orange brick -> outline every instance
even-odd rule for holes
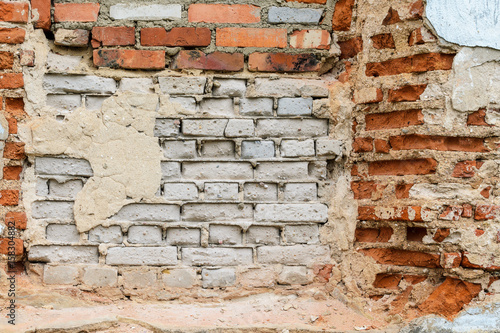
[[[17,120],[15,118],[9,117],[7,118],[6,118],[8,122],[9,128],[9,134],[17,134],[18,127],[17,124]]]
[[[402,128],[410,126],[419,125],[424,124],[424,117],[421,110],[406,110],[404,111],[398,111],[386,113],[381,113],[369,114],[365,116],[366,128],[367,131],[373,130],[377,130],[398,128]]]
[[[440,256],[436,254],[420,252],[395,249],[386,249],[383,248],[379,249],[363,249],[358,251],[373,258],[380,264],[403,266],[411,266],[432,268],[436,268],[440,267]]]
[[[14,252],[15,255],[22,255],[24,250],[23,244],[23,240],[15,238],[11,240],[12,239],[6,238],[0,238],[0,253],[3,254],[8,255],[10,251],[10,253]],[[11,247],[11,249],[8,248]]]
[[[359,206],[358,209],[358,220],[371,221],[397,221],[418,222],[422,222],[422,207],[417,206],[407,207],[386,207],[364,206]]]
[[[0,73],[0,89],[13,89],[20,88],[24,87],[23,73]]]
[[[165,51],[130,50],[126,49],[102,49],[100,50],[94,50],[93,57],[94,65],[98,67],[125,68],[123,69],[141,69],[156,70],[165,68]]]
[[[248,65],[250,71],[269,72],[313,72],[318,71],[321,67],[322,63],[311,53],[301,54],[273,53],[253,53],[249,55]]]
[[[19,191],[17,190],[1,190],[0,193],[0,205],[5,206],[14,206],[18,205],[19,199]]]
[[[25,31],[24,29],[16,28],[0,28],[0,43],[13,44],[19,44],[24,42],[25,38]]]
[[[211,42],[211,30],[207,28],[180,27],[170,29],[172,30],[166,32],[165,28],[156,27],[154,28],[145,28],[141,29],[141,45],[148,46],[188,46],[192,47],[197,46],[208,46]]]
[[[290,36],[290,48],[303,48],[326,49],[326,50],[330,49],[331,38],[330,33],[326,30],[298,30],[293,32]]]
[[[38,15],[38,19],[35,24],[35,28],[40,28],[45,30],[49,30],[51,25],[51,0],[31,0],[32,11],[33,15],[36,9]]]
[[[341,52],[340,58],[342,59],[346,59],[351,58],[355,56],[360,52],[363,50],[363,41],[361,37],[355,37],[348,40],[340,42],[338,42]]]
[[[356,138],[353,143],[353,148],[355,152],[371,152],[373,149],[373,138],[367,137],[363,137],[365,138]]]
[[[16,229],[25,230],[27,226],[27,217],[26,213],[22,212],[8,212],[5,217],[5,225],[8,227],[15,227]]]
[[[29,5],[25,2],[0,2],[0,21],[8,22],[25,23],[28,21]]]
[[[3,168],[3,179],[8,180],[19,180],[20,178],[20,174],[22,171],[22,167],[20,166],[7,166]]]
[[[454,170],[452,174],[452,177],[461,178],[471,178],[475,176],[475,171],[480,168],[483,164],[484,163],[480,161],[471,160],[467,161],[461,161],[456,164]]]
[[[326,1],[328,0],[285,0],[288,2],[294,2],[309,3],[326,4]]]
[[[14,57],[13,53],[9,52],[0,51],[0,69],[12,69],[14,61]]]
[[[384,49],[388,48],[391,49],[395,49],[395,43],[393,37],[391,33],[385,33],[387,34],[382,34],[376,35],[371,37],[372,43],[374,48],[379,49]]]
[[[486,123],[485,119],[486,113],[486,109],[482,108],[484,109],[479,109],[478,111],[474,112],[468,116],[467,123],[468,126],[490,126],[488,127],[494,126],[487,123]]]
[[[6,111],[10,116],[15,117],[18,119],[23,119],[26,115],[26,114],[24,110],[24,102],[23,98],[6,98]]]
[[[380,228],[357,228],[355,231],[355,241],[358,242],[372,243],[377,242],[388,242],[393,234],[393,229],[389,227],[382,227]]]
[[[24,148],[25,144],[21,142],[7,142],[5,143],[4,154],[4,158],[13,159],[22,159],[25,157],[25,153]]]
[[[287,29],[271,29],[249,28],[236,28],[231,27],[227,28],[216,28],[216,46],[235,47],[274,47],[283,48],[287,47]]]
[[[390,7],[390,8],[387,15],[382,22],[382,25],[391,25],[396,23],[401,22],[401,20],[398,11]]]
[[[458,137],[437,136],[429,135],[425,135],[413,134],[411,135],[407,135],[393,136],[389,139],[392,150],[430,149],[428,150],[448,151],[484,152],[490,151],[484,145],[484,138]]]
[[[118,46],[135,45],[135,27],[94,27],[92,30],[92,38],[91,43],[94,48],[101,46]]]
[[[380,153],[388,153],[390,150],[390,146],[388,142],[384,140],[379,139],[375,139],[374,142],[375,148],[375,152]]]
[[[176,69],[200,69],[220,71],[239,71],[243,70],[244,64],[244,55],[241,53],[235,53],[215,52],[207,54],[201,51],[195,50],[181,50],[177,56],[173,67]]]
[[[96,22],[99,13],[100,5],[97,3],[54,3],[54,22],[67,22],[71,21],[80,22]]]
[[[354,4],[355,0],[338,0],[335,5],[334,12],[332,20],[332,29],[335,31],[348,31],[350,28],[352,19],[353,11]]]
[[[189,6],[188,13],[188,18],[189,22],[221,23],[253,23],[260,22],[260,7],[251,5],[236,4],[232,5],[218,4],[193,4]]]
[[[439,70],[450,70],[452,66],[453,60],[455,55],[453,54],[427,53],[429,54],[420,54],[407,57],[394,59],[375,63],[367,63],[365,75],[374,77],[383,76],[396,75],[406,73],[415,73]]]
[[[405,175],[419,175],[432,174],[436,172],[437,162],[434,158],[425,158],[421,159],[397,160],[376,161],[369,163],[369,175],[394,175],[398,176]]]
[[[395,89],[390,89],[389,94],[388,101],[391,102],[414,101],[420,100],[420,96],[425,90],[428,84],[423,84],[421,85],[409,85],[405,86]]]

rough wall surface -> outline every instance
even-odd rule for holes
[[[4,222],[0,251],[8,257],[13,248],[17,266],[10,259],[8,269],[22,271],[45,285],[71,285],[112,298],[134,297],[167,300],[183,296],[216,298],[271,291],[310,290],[314,298],[337,297],[350,304],[388,313],[391,321],[434,313],[451,318],[472,300],[481,301],[499,291],[500,250],[499,147],[500,56],[497,50],[457,46],[448,42],[485,46],[480,36],[467,36],[474,44],[441,32],[448,19],[432,0],[426,10],[424,1],[329,0],[200,2],[187,1],[127,2],[112,1],[80,2],[38,0],[29,2],[1,2],[1,62],[3,177],[0,197]]]

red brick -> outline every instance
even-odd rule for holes
[[[413,285],[420,283],[426,280],[427,278],[427,276],[413,275],[404,275],[403,277],[405,281],[412,284]]]
[[[346,31],[350,30],[353,13],[353,9],[355,0],[338,0],[335,5],[334,12],[332,20],[332,29],[335,31]]]
[[[484,188],[480,193],[483,197],[488,199],[490,196],[491,186],[487,186],[489,187]]]
[[[317,71],[321,68],[322,64],[316,57],[315,55],[309,53],[303,54],[270,53],[253,53],[249,55],[248,65],[250,71],[271,72],[312,72]]]
[[[183,27],[173,28],[167,32],[164,28],[156,27],[158,28],[145,28],[141,29],[141,45],[148,46],[181,46],[185,47],[206,46],[210,45],[211,41],[211,30],[207,28],[201,28]]]
[[[0,2],[0,21],[9,22],[22,23],[26,23],[28,20],[29,7],[28,3],[24,2]]]
[[[9,247],[13,247],[14,253],[16,255],[22,255],[24,250],[23,244],[23,240],[16,238],[12,240],[8,238],[0,238],[0,253],[5,255],[9,254]],[[14,242],[14,244],[9,244],[9,242]]]
[[[17,134],[18,127],[17,124],[17,120],[14,118],[9,117],[11,118],[6,118],[8,122],[9,128],[9,134]]]
[[[476,264],[472,263],[468,257],[470,253],[464,252],[462,258],[461,266],[467,268],[481,269],[489,271],[495,271],[500,270],[500,266],[497,266],[489,264]],[[490,258],[492,259],[496,257],[490,253],[486,253],[480,257],[485,258],[491,257]]]
[[[93,22],[97,21],[100,5],[97,3],[54,3],[54,22],[67,22],[71,21],[80,22]]]
[[[460,253],[443,253],[443,268],[451,269],[452,268],[459,268],[462,260],[462,254]]]
[[[450,229],[446,228],[441,228],[437,230],[433,237],[433,239],[435,242],[439,242],[439,243],[444,241],[444,239],[450,235]]]
[[[181,50],[177,56],[175,61],[174,68],[185,69],[200,69],[220,71],[241,71],[244,66],[244,57],[242,53],[234,53],[214,52],[206,55],[204,52],[196,50]]]
[[[135,45],[135,27],[94,27],[92,30],[92,36],[91,43],[94,48],[101,46],[118,46]]]
[[[409,241],[422,242],[423,238],[427,235],[427,230],[426,228],[416,227],[407,227],[407,240]]]
[[[374,142],[375,148],[375,152],[380,153],[388,153],[390,150],[390,146],[388,142],[384,140],[379,139],[375,139]]]
[[[251,5],[247,5],[237,4],[233,5],[217,4],[193,4],[189,6],[188,13],[188,18],[189,22],[221,23],[255,23],[260,22],[260,7]]]
[[[353,148],[355,152],[371,152],[373,149],[373,138],[367,137],[363,137],[365,138],[356,138],[353,143]]]
[[[421,159],[397,160],[376,161],[369,163],[369,171],[368,171],[370,175],[394,175],[398,176],[405,175],[419,175],[432,174],[436,172],[437,162],[434,158],[423,158]]]
[[[454,151],[477,152],[488,152],[489,150],[484,145],[484,140],[481,138],[459,137],[451,137],[441,136],[425,135],[414,134],[410,135],[391,136],[389,140],[392,150],[399,150],[424,149],[443,151]]]
[[[20,28],[0,28],[0,43],[13,44],[19,44],[24,42],[25,38],[25,30]]]
[[[374,283],[373,281],[373,286],[376,288],[394,289],[398,289],[398,286],[403,277],[402,274],[395,274],[380,273],[378,274],[377,274]]]
[[[294,2],[309,3],[326,4],[327,0],[285,0],[288,2]]]
[[[290,48],[306,48],[323,49],[327,50],[330,49],[331,37],[329,31],[325,30],[309,30],[297,30],[293,32],[290,36]]]
[[[390,8],[387,15],[382,22],[382,25],[391,25],[396,23],[401,22],[401,20],[398,11],[390,7]]]
[[[486,109],[479,109],[479,110],[469,115],[467,121],[467,125],[470,126],[490,126],[488,127],[494,126],[487,123],[486,123],[485,119],[486,113]]]
[[[361,249],[360,252],[375,259],[380,264],[403,266],[411,266],[432,268],[436,268],[440,267],[440,256],[436,254],[412,251],[384,248],[379,249]]]
[[[12,69],[14,61],[14,57],[13,53],[10,52],[0,51],[0,69]]]
[[[410,19],[422,19],[423,14],[424,10],[424,5],[422,0],[418,0],[411,5],[409,13],[410,15]]]
[[[393,37],[391,33],[386,33],[377,35],[371,37],[373,47],[377,49],[387,49],[387,48],[391,49],[395,49],[395,43]]]
[[[372,194],[381,189],[382,189],[386,187],[386,185],[378,184],[372,181],[358,181],[356,182],[351,182],[351,190],[353,191],[355,200],[356,199],[370,199],[372,198]]]
[[[479,220],[492,220],[496,218],[496,217],[500,217],[500,206],[494,205],[477,205],[475,211],[474,219]]]
[[[415,109],[413,110],[398,111],[386,113],[377,113],[369,114],[365,116],[366,128],[367,131],[373,130],[377,130],[398,128],[402,128],[410,126],[420,125],[424,124],[424,117],[421,110]]]
[[[467,282],[449,277],[447,277],[445,281],[437,288],[434,291],[423,303],[418,306],[419,310],[424,314],[429,314],[445,316],[450,319],[461,311],[463,307],[479,294],[482,289],[480,285]]]
[[[423,222],[422,215],[422,207],[417,206],[405,207],[389,207],[367,206],[358,206],[358,220],[371,221],[398,221],[419,222]]]
[[[414,184],[409,184],[403,183],[401,184],[397,184],[395,187],[395,194],[397,199],[405,199],[409,198],[409,193],[411,189]]]
[[[15,117],[18,119],[22,119],[26,117],[27,115],[24,110],[24,102],[23,98],[6,98],[6,111],[10,116]]]
[[[51,0],[31,0],[32,14],[34,14],[36,9],[38,13],[38,18],[35,22],[35,28],[40,28],[46,30],[50,30],[51,24]]]
[[[363,50],[363,41],[361,37],[355,37],[348,40],[340,42],[338,42],[341,52],[340,59],[346,59],[354,57],[360,52]]]
[[[4,154],[4,158],[13,159],[23,159],[25,156],[24,148],[25,144],[21,142],[7,142],[5,143]]]
[[[165,68],[165,51],[130,50],[126,49],[102,49],[100,50],[94,50],[93,55],[94,65],[100,67],[122,68],[127,69],[138,69],[157,70]]]
[[[463,178],[470,178],[474,177],[475,173],[476,170],[480,169],[481,165],[482,167],[483,162],[479,161],[474,161],[468,160],[470,161],[462,161],[457,163],[452,174],[452,177]]]
[[[18,205],[19,199],[19,191],[17,190],[1,190],[0,193],[0,205],[3,206],[14,206]]]
[[[23,73],[0,73],[0,89],[13,89],[20,88],[24,87]]]
[[[464,217],[468,218],[472,217],[473,213],[473,207],[469,204],[464,204],[463,206],[463,210],[462,217]]]
[[[7,166],[3,168],[3,179],[8,180],[19,180],[20,178],[20,174],[22,171],[22,166]]]
[[[384,243],[389,241],[393,234],[393,229],[389,227],[383,227],[379,228],[357,228],[355,231],[355,241],[358,242],[373,243],[384,242]]]
[[[426,54],[420,54],[407,57],[388,60],[383,62],[369,63],[366,66],[366,75],[376,77],[381,76],[396,75],[406,73],[415,73],[439,70],[451,70],[454,56],[454,54],[449,54],[430,53]]]
[[[272,47],[283,48],[287,47],[287,29],[272,29],[250,28],[243,28],[229,27],[227,28],[216,28],[216,46],[229,47]]]
[[[20,64],[22,66],[26,66],[33,67],[35,64],[35,52],[32,50],[21,50],[19,54]]]
[[[424,84],[420,85],[409,85],[396,89],[390,89],[389,94],[388,101],[391,102],[415,101],[419,100],[421,95],[425,90],[428,84]]]
[[[458,221],[462,215],[464,210],[463,206],[447,206],[443,212],[439,215],[439,219],[444,220],[454,221]]]
[[[333,264],[327,264],[325,265],[314,265],[313,268],[313,273],[315,276],[315,281],[322,283],[328,283],[332,275],[332,271],[334,266]]]
[[[27,217],[26,213],[22,212],[7,212],[5,218],[5,225],[8,227],[15,227],[16,229],[25,230],[27,226]]]

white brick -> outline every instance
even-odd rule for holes
[[[317,183],[286,183],[284,189],[285,199],[287,202],[294,201],[313,201],[317,199]]]
[[[312,225],[303,225],[285,226],[284,235],[287,243],[310,244],[319,244],[319,229],[317,223]]]
[[[179,94],[183,95],[198,94],[204,94],[206,79],[205,77],[159,77],[158,79],[162,93],[167,94],[174,95]]]
[[[181,164],[178,162],[161,162],[162,178],[162,180],[166,180],[179,179],[181,174]]]
[[[123,236],[122,231],[120,226],[115,226],[105,227],[99,226],[94,228],[89,231],[89,241],[99,243],[122,243]]]
[[[284,78],[278,79],[256,78],[255,81],[255,91],[256,95],[261,96],[299,96],[322,97],[328,97],[329,93],[327,81],[323,80],[294,79]]]
[[[73,75],[65,75],[49,74],[44,77],[43,87],[46,91],[54,93],[85,93],[108,94],[112,94],[116,92],[116,83],[114,79],[89,75],[85,76]]]
[[[252,264],[253,260],[252,249],[248,248],[182,248],[182,263],[192,266],[231,266]]]
[[[260,201],[277,201],[277,185],[272,183],[246,183],[244,186],[244,194],[245,200]]]
[[[244,98],[240,100],[240,115],[245,116],[273,116],[273,98]]]
[[[201,119],[193,120],[189,119],[182,121],[182,131],[184,135],[195,136],[224,136],[224,131],[226,127],[228,120],[224,119]]]
[[[222,98],[218,99],[214,98],[209,98],[207,99],[203,99],[200,104],[200,112],[205,115],[221,117],[231,117],[235,115],[234,109],[233,100],[228,98]]]
[[[107,267],[88,267],[84,269],[84,273],[82,278],[82,282],[86,285],[94,287],[102,287],[115,286],[117,283],[117,270],[113,268]]]
[[[179,104],[183,109],[190,111],[194,113],[197,111],[197,104],[195,98],[191,97],[170,97],[170,102]]]
[[[235,270],[231,268],[222,268],[218,269],[202,269],[202,284],[203,288],[207,288],[226,287],[231,286],[235,284],[236,278]]]
[[[44,283],[49,284],[60,284],[73,285],[78,283],[79,271],[77,267],[71,266],[59,266],[61,265],[55,266],[45,265],[44,270],[43,277]]]
[[[160,227],[154,226],[131,226],[128,230],[128,237],[127,239],[129,243],[136,244],[158,244],[162,242],[162,231]]]
[[[326,205],[322,204],[257,204],[255,208],[255,221],[280,222],[326,222],[328,217],[327,213],[328,209]]]
[[[280,116],[309,116],[312,114],[313,104],[313,98],[282,98],[278,100],[278,104],[277,115]]]
[[[304,266],[284,266],[278,278],[278,283],[285,285],[295,285],[299,284],[302,285],[310,283],[307,273],[307,268]]]
[[[75,225],[69,225],[49,224],[46,229],[46,239],[53,242],[66,242],[64,243],[79,242],[80,240],[80,235]]]
[[[341,141],[329,139],[318,139],[316,142],[316,152],[318,156],[342,156],[343,144]]]
[[[261,120],[257,120],[256,132],[257,136],[270,137],[300,137],[323,136],[328,135],[328,120],[324,119],[265,119]]]
[[[119,90],[122,91],[132,91],[138,93],[154,93],[153,84],[153,80],[150,78],[122,78],[119,83]]]
[[[86,264],[98,263],[98,248],[95,246],[58,246],[54,245],[48,246],[37,246],[31,246],[28,256],[29,261],[35,262],[36,261],[44,262]]]
[[[37,201],[32,203],[32,217],[36,219],[54,219],[64,221],[69,221],[73,220],[73,202],[59,201]]]
[[[109,14],[112,19],[119,20],[144,20],[148,21],[157,20],[176,20],[181,18],[182,5],[178,4],[167,4],[169,5],[158,4],[125,3],[113,5],[109,9]]]
[[[234,158],[235,150],[235,145],[233,141],[204,141],[202,145],[201,155],[206,158]]]
[[[71,111],[81,106],[82,99],[81,95],[47,95],[47,105],[59,111]]]
[[[196,150],[196,141],[192,140],[184,141],[177,140],[175,141],[163,141],[163,151],[165,158],[170,159],[191,159],[197,157]]]
[[[162,271],[162,281],[165,286],[171,288],[191,288],[197,281],[197,275],[195,269],[167,269]]]
[[[280,231],[278,228],[265,226],[252,226],[247,230],[246,237],[246,242],[249,244],[275,245],[278,245],[280,242]]]
[[[177,251],[176,247],[114,247],[108,249],[108,253],[106,257],[106,264],[111,265],[175,265],[177,262]]]
[[[113,220],[134,221],[166,221],[164,222],[173,221],[178,221],[180,217],[180,207],[176,205],[160,204],[130,204],[123,207],[117,214],[112,217]]]
[[[270,23],[293,23],[314,24],[318,24],[321,17],[323,11],[322,9],[302,8],[278,7],[270,7],[268,15],[268,19]]]
[[[238,200],[239,186],[237,183],[205,183],[205,189],[204,187],[205,197],[206,200]]]
[[[316,263],[330,263],[330,249],[328,246],[312,245],[294,245],[292,246],[262,246],[257,248],[257,261],[262,264],[273,264],[296,265],[307,265],[309,266]]]
[[[49,195],[48,188],[48,180],[46,179],[37,178],[36,189],[36,195],[39,196],[47,196]]]
[[[218,179],[223,180],[253,179],[253,169],[250,163],[241,163],[227,162],[229,163],[211,162],[198,163],[190,162],[186,162],[182,164],[183,171],[182,172],[184,178],[189,179],[202,179],[216,180]]]
[[[250,220],[253,216],[253,212],[252,205],[247,204],[243,205],[233,204],[196,204],[185,204],[183,207],[183,211],[182,216],[184,221],[222,221],[245,220]]]
[[[103,104],[105,100],[109,98],[108,96],[102,97],[104,96],[87,96],[85,106],[87,110],[101,110]]]
[[[241,148],[241,157],[246,159],[271,158],[275,157],[275,152],[274,141],[267,141],[264,140],[260,141],[243,141]]]
[[[155,287],[157,282],[157,275],[155,271],[130,270],[126,270],[121,272],[123,284],[124,289],[138,289],[151,287]]]
[[[167,200],[193,200],[198,198],[198,189],[194,183],[167,183],[163,185],[164,192],[163,197]]]
[[[155,120],[154,135],[157,137],[174,137],[178,135],[179,134],[180,120],[176,119],[164,119],[160,118]]]
[[[83,159],[65,158],[37,157],[35,160],[35,170],[37,174],[52,175],[82,176],[89,177],[93,175],[93,171],[88,161]]]
[[[209,232],[209,243],[212,244],[238,245],[242,243],[242,231],[241,227],[237,226],[225,225],[210,225]]]
[[[213,96],[221,96],[240,97],[245,95],[246,89],[246,80],[228,79],[221,79],[217,78],[215,80],[214,78]]]
[[[281,143],[281,157],[300,157],[302,156],[307,157],[314,156],[315,154],[314,140],[310,139],[306,140],[283,140]]]
[[[169,245],[194,245],[199,246],[201,238],[201,233],[200,229],[190,228],[167,228],[166,243]]]
[[[258,179],[278,180],[301,179],[308,178],[308,162],[263,162],[258,164],[255,173],[255,178]]]
[[[83,186],[83,182],[80,180],[68,180],[61,183],[56,180],[52,179],[48,181],[48,187],[49,195],[55,197],[71,199],[75,199],[77,194],[82,190]]]
[[[253,120],[249,119],[230,119],[227,124],[225,131],[225,137],[247,137],[254,136],[255,126]]]
[[[51,52],[47,55],[47,70],[50,72],[59,72],[66,73],[75,69],[76,69],[82,60],[82,56],[61,55]]]

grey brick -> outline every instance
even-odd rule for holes
[[[170,180],[179,179],[181,175],[181,164],[178,162],[161,162],[162,178],[162,180]]]
[[[87,96],[86,99],[85,106],[87,110],[101,110],[103,104],[105,100],[109,98],[109,96]]]
[[[122,243],[123,238],[122,231],[120,226],[113,226],[107,227],[99,226],[94,228],[89,231],[89,241],[99,243]]]
[[[115,286],[117,283],[117,271],[115,268],[105,267],[87,267],[84,271],[83,277],[82,278],[82,282],[86,285],[94,287],[102,287]]]
[[[241,148],[241,157],[249,159],[266,158],[273,158],[275,155],[275,149],[273,141],[243,141]]]
[[[193,200],[198,198],[198,189],[194,183],[167,183],[163,185],[164,192],[163,197],[167,200]]]
[[[233,204],[197,204],[194,203],[190,204],[185,204],[183,207],[182,217],[184,221],[219,221],[246,220],[252,219],[253,213],[252,205],[247,204],[243,205]]]
[[[236,183],[205,183],[205,189],[204,187],[205,197],[206,200],[237,200],[239,192],[239,185]]]
[[[324,119],[261,119],[257,121],[256,132],[257,136],[270,137],[305,137],[324,136],[328,134],[328,120]]]
[[[163,153],[166,159],[192,159],[197,157],[196,148],[196,140],[191,140],[185,141],[177,140],[175,141],[164,141],[162,147],[163,145]]]
[[[323,204],[257,204],[255,208],[255,221],[280,222],[326,222],[328,217],[327,210],[328,212],[328,207]]]
[[[264,226],[252,226],[247,230],[246,237],[246,242],[249,244],[277,245],[280,243],[280,232],[279,228]]]
[[[262,246],[257,248],[257,261],[262,264],[273,264],[296,265],[310,265],[318,263],[330,263],[330,249],[328,246],[314,245],[294,245],[292,246]]]
[[[160,119],[156,119],[155,123],[154,132],[155,137],[174,137],[178,135],[179,134],[180,120],[176,119],[166,119],[158,118]]]
[[[316,142],[316,151],[318,156],[340,156],[342,155],[343,145],[342,141],[335,140],[331,139],[318,139]]]
[[[260,201],[277,201],[277,185],[272,183],[246,183],[244,186],[244,196],[245,200]]]
[[[317,200],[317,183],[287,183],[284,188],[285,200],[289,202],[292,201],[312,201]]]
[[[190,111],[194,113],[197,111],[197,104],[195,98],[191,97],[170,97],[170,102],[179,104],[183,109]]]
[[[315,154],[314,140],[309,139],[307,140],[282,140],[281,145],[281,156],[284,157],[303,157],[301,156],[307,157],[314,156]]]
[[[166,243],[169,245],[195,245],[199,246],[201,238],[201,233],[200,229],[192,228],[167,228]]]
[[[278,103],[277,116],[309,116],[312,114],[313,104],[313,98],[279,98]]]
[[[205,115],[221,117],[231,117],[235,115],[234,109],[233,100],[229,98],[209,98],[203,99],[200,103],[200,112]]]
[[[114,247],[108,249],[108,253],[106,257],[106,264],[111,265],[150,265],[154,266],[159,265],[175,265],[177,262],[177,251],[176,247]]]
[[[176,20],[181,18],[182,5],[178,4],[159,4],[137,3],[121,3],[110,6],[109,14],[112,19],[119,20],[132,20],[136,21],[141,20],[149,21],[156,20]]]
[[[139,289],[151,287],[155,287],[157,283],[157,275],[155,271],[130,270],[126,270],[121,272],[123,284],[124,289]]]
[[[262,162],[257,165],[255,172],[255,178],[260,180],[261,179],[275,180],[304,179],[309,177],[308,170],[308,162]]]
[[[73,220],[73,202],[59,201],[35,201],[32,205],[32,217],[36,219],[54,219],[64,221],[69,221]]]
[[[319,244],[319,229],[317,224],[313,224],[311,225],[301,225],[285,226],[284,235],[287,243],[310,244]]]
[[[50,241],[57,242],[80,242],[80,235],[75,225],[69,225],[49,224],[46,229],[46,239]]]
[[[243,162],[241,163],[227,162],[229,163],[213,162],[196,163],[194,162],[186,162],[182,164],[183,171],[182,172],[184,178],[189,179],[204,179],[215,180],[219,179],[222,180],[226,179],[230,180],[245,179],[253,179],[253,169],[250,163]]]
[[[43,276],[43,280],[45,284],[59,284],[74,285],[78,283],[79,271],[78,267],[70,266],[59,266],[61,265],[55,266],[45,265],[44,270]]]
[[[209,232],[209,243],[212,244],[238,245],[242,243],[242,231],[241,227],[237,226],[225,225],[210,225]]]
[[[39,196],[47,196],[49,195],[48,188],[48,180],[46,179],[37,178],[36,187],[36,195]]]
[[[180,207],[176,205],[162,204],[130,204],[123,207],[117,214],[112,217],[113,220],[134,221],[178,221],[180,217]]]
[[[159,77],[158,79],[161,91],[165,94],[175,95],[179,94],[183,95],[198,94],[204,94],[206,79],[205,77]]]
[[[66,73],[73,70],[77,68],[83,58],[80,56],[60,55],[49,51],[47,58],[47,70],[50,72],[59,72]]]
[[[246,89],[246,80],[230,79],[223,79],[217,78],[215,80],[214,78],[213,96],[221,96],[240,97],[245,95]]]
[[[296,284],[304,285],[310,283],[307,273],[307,268],[304,266],[284,266],[278,277],[278,283],[285,285],[298,285]]]
[[[226,119],[197,119],[195,120],[189,119],[182,121],[182,131],[184,135],[191,136],[224,136],[224,131],[226,127],[228,120]]]
[[[202,284],[203,288],[207,288],[226,287],[234,285],[236,281],[236,277],[235,270],[231,268],[222,268],[218,269],[202,269]]]
[[[279,97],[284,96],[299,96],[322,97],[329,97],[329,92],[327,82],[326,80],[303,79],[303,78],[296,79],[288,78],[273,79],[265,78],[255,78],[255,94],[259,96],[275,96]]]
[[[172,288],[191,288],[197,281],[197,275],[195,269],[170,269],[166,270],[163,270],[162,279],[163,284],[167,287]]]
[[[225,137],[249,137],[254,136],[255,126],[253,120],[249,119],[230,119],[227,124],[225,131]]]
[[[240,100],[240,115],[245,116],[273,116],[273,98],[244,98]]]
[[[270,7],[268,14],[268,21],[271,23],[295,23],[314,24],[318,24],[322,14],[323,10],[321,9],[300,8],[280,7]]]
[[[312,178],[317,179],[323,180],[326,179],[327,173],[326,175],[327,167],[327,162],[325,161],[320,161],[316,160],[309,163],[309,174]]]
[[[182,248],[182,262],[187,265],[194,266],[231,266],[252,264],[253,261],[252,248],[223,248],[219,247],[217,248]]]
[[[82,190],[83,186],[83,182],[80,180],[68,180],[61,183],[56,180],[52,179],[48,181],[48,191],[50,196],[62,198],[72,199],[76,198],[76,195]]]
[[[154,81],[150,78],[122,78],[119,83],[119,90],[122,91],[132,91],[138,93],[154,93],[153,82]]]
[[[154,226],[130,226],[128,230],[128,242],[134,244],[158,244],[162,242],[162,231],[160,227]]]
[[[235,149],[234,147],[235,145],[233,141],[204,141],[202,145],[201,153],[202,157],[211,158],[234,158]]]
[[[81,95],[47,95],[47,105],[55,109],[63,112],[66,111],[71,111],[81,106],[82,99]]]
[[[29,261],[34,262],[66,263],[87,264],[98,263],[98,250],[97,246],[59,246],[55,245],[45,246],[37,245],[31,247],[28,256]]]
[[[89,177],[93,175],[93,172],[89,162],[83,159],[65,158],[41,157],[37,157],[35,160],[35,170],[37,174],[50,175],[84,176]]]
[[[54,93],[84,93],[107,94],[112,94],[116,92],[116,87],[117,85],[114,79],[101,77],[90,75],[83,76],[77,75],[67,75],[49,74],[44,76],[43,87],[46,91]]]

